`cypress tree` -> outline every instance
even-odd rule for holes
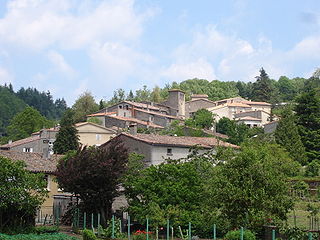
[[[301,138],[299,134],[298,127],[295,121],[295,116],[290,108],[291,107],[286,107],[283,111],[281,115],[282,115],[275,132],[275,139],[278,144],[284,147],[292,158],[293,159],[299,162],[303,165],[307,164],[306,163],[306,160],[305,149],[301,140]]]
[[[276,96],[276,90],[271,80],[268,75],[262,67],[260,70],[260,75],[256,77],[257,81],[253,83],[252,96],[253,100],[256,101],[272,102],[276,102],[277,101]]]
[[[306,154],[309,162],[316,160],[320,160],[320,98],[319,94],[320,92],[319,88],[317,89],[312,89],[300,95],[297,100],[297,104],[295,110],[297,112],[298,120],[299,132],[303,143],[306,150]]]
[[[70,150],[77,150],[79,146],[79,137],[77,134],[77,130],[74,125],[74,121],[73,118],[74,114],[72,110],[68,109],[69,110],[66,110],[61,120],[60,125],[60,129],[56,137],[56,141],[54,142],[53,149],[56,154],[63,154],[69,151]]]

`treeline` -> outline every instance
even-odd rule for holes
[[[271,79],[263,68],[261,68],[259,73],[255,79],[255,81],[246,82],[236,81],[225,82],[217,80],[210,81],[203,79],[194,79],[186,80],[180,83],[174,82],[167,84],[162,88],[156,86],[152,90],[145,86],[141,89],[136,90],[135,93],[131,90],[127,93],[122,89],[115,90],[113,96],[109,101],[103,103],[106,107],[124,100],[137,101],[149,101],[160,102],[165,100],[168,96],[168,90],[177,88],[186,92],[186,100],[190,100],[191,94],[207,94],[210,100],[217,100],[239,96],[248,99],[256,101],[264,101],[272,103],[289,102],[293,101],[298,94],[302,93],[304,85],[307,79],[299,77],[293,78],[289,78],[285,76],[281,76],[278,80]]]
[[[7,128],[14,116],[21,112],[28,106],[32,107],[38,111],[39,111],[42,116],[49,120],[56,120],[60,119],[67,106],[66,102],[63,98],[54,100],[50,92],[41,92],[34,88],[22,88],[16,92],[13,89],[12,84],[6,85],[0,87],[0,136],[7,134]]]

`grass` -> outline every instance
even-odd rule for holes
[[[294,210],[288,213],[288,222],[289,226],[296,226],[303,229],[309,229],[310,227],[310,219],[309,221],[310,212],[307,211],[307,207],[309,203],[310,204],[316,207],[320,208],[320,202],[308,201],[304,201],[300,200],[295,202]],[[294,216],[296,217],[296,221],[295,222]]]

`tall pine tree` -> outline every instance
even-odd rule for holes
[[[61,120],[60,125],[60,129],[58,133],[57,134],[56,139],[53,146],[54,153],[59,154],[63,154],[69,151],[70,150],[77,150],[79,146],[79,137],[77,134],[77,130],[74,125],[74,115],[73,110],[70,109],[66,110]]]
[[[282,146],[288,151],[291,158],[299,162],[303,165],[304,165],[306,164],[306,160],[305,149],[301,140],[296,122],[295,116],[292,111],[290,107],[288,105],[283,111],[281,115],[281,118],[276,129],[275,135],[275,139],[278,144]]]
[[[265,70],[262,67],[260,70],[260,75],[256,77],[257,81],[253,83],[252,96],[253,101],[258,101],[269,102],[273,103],[277,101],[276,96],[276,90],[271,79],[269,77]]]

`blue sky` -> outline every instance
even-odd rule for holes
[[[119,88],[136,90],[146,84],[150,89],[156,85],[161,87],[172,81],[178,82],[195,77],[211,80],[218,79],[224,81],[253,81],[258,72],[259,68],[263,66],[272,78],[277,79],[282,75],[308,77],[320,66],[320,0],[314,0],[224,0],[200,0],[196,1],[168,0],[14,0],[2,0],[0,7],[0,84],[11,82],[16,90],[22,87],[35,87],[40,90],[50,90],[54,97],[64,97],[71,106],[77,97],[86,90],[91,91],[97,100],[110,98],[115,90]]]

